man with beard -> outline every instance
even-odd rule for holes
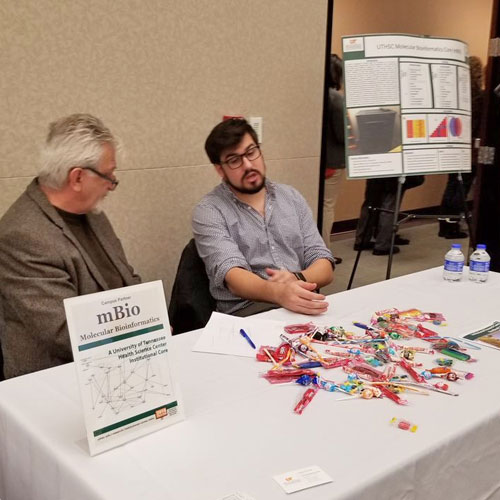
[[[110,131],[99,119],[87,114],[76,114],[58,120],[51,124],[41,158],[39,174],[9,209],[0,221],[0,304],[3,308],[4,322],[0,337],[4,358],[4,373],[7,378],[59,365],[73,360],[62,299],[140,283],[140,279],[128,263],[122,247],[107,218],[100,210],[99,204],[118,184],[115,174],[116,164],[116,142]]]
[[[324,296],[316,292],[318,288],[331,282],[333,278],[333,257],[321,238],[306,201],[293,187],[272,182],[265,177],[266,169],[256,133],[246,120],[233,118],[222,122],[215,127],[206,140],[205,149],[222,181],[214,190],[204,197],[194,210],[192,225],[198,253],[204,262],[210,282],[210,292],[217,302],[217,310],[242,317],[280,306],[299,313],[315,315],[325,312],[328,306]]]

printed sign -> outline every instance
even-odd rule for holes
[[[182,420],[183,414],[169,369],[168,357],[171,335],[163,288],[161,281],[147,283],[63,300],[84,410],[90,453],[94,455]]]

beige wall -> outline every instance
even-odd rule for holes
[[[106,210],[123,242],[130,260],[145,280],[162,279],[169,296],[180,252],[191,236],[190,217],[193,206],[219,179],[204,154],[203,143],[211,128],[227,113],[263,117],[263,147],[270,178],[295,185],[304,195],[314,210],[317,202],[327,1],[294,0],[292,9],[288,0],[253,0],[249,2],[233,0],[72,0],[5,0],[0,3],[0,187],[0,216],[36,174],[38,149],[46,133],[47,124],[57,117],[76,112],[88,112],[99,116],[123,142],[124,152],[119,165],[120,188],[109,197]]]
[[[480,57],[486,64],[492,5],[494,0],[375,0],[335,0],[332,42],[332,52],[341,55],[341,36],[369,33],[405,33],[436,36],[461,39],[469,44],[469,53]],[[439,205],[446,181],[446,175],[427,176],[425,184],[421,187],[408,191],[405,195],[402,209],[412,209]],[[336,220],[348,220],[359,217],[359,208],[364,198],[364,180],[354,180],[345,182],[336,207]]]

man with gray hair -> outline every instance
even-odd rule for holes
[[[42,154],[39,174],[9,209],[0,221],[0,302],[3,307],[4,327],[0,333],[4,360],[4,375],[9,378],[72,361],[72,355],[62,299],[140,283],[140,279],[128,263],[122,247],[107,217],[101,212],[100,203],[119,184],[115,176],[117,143],[110,131],[99,119],[87,114],[75,114],[58,120],[51,124]]]

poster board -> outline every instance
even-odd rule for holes
[[[366,178],[459,172],[469,172],[471,168],[471,91],[467,44],[459,40],[399,34],[372,34],[342,37],[344,63],[346,164],[348,178]]]
[[[162,282],[156,281],[67,299],[64,304],[83,407],[90,453],[94,455],[123,444],[131,440],[183,420],[182,406],[170,372],[168,357],[171,335]]]

